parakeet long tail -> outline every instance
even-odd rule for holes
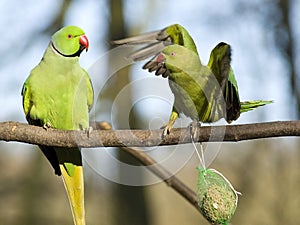
[[[249,101],[241,102],[241,107],[240,111],[241,113],[245,112],[250,111],[264,105],[272,103],[274,101],[270,101],[256,100],[252,100],[254,101]]]
[[[73,176],[70,176],[66,170],[65,166],[62,164],[60,164],[60,168],[61,170],[65,188],[67,192],[68,197],[72,212],[74,224],[77,225],[85,225],[85,219],[84,200],[84,188],[83,171],[83,167],[81,166],[75,166],[74,172]]]

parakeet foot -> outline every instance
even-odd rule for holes
[[[84,131],[86,132],[88,139],[90,137],[90,133],[93,131],[93,127],[91,126],[89,127],[84,129]]]
[[[190,132],[190,136],[193,142],[195,142],[195,139],[197,142],[200,132],[200,128],[201,126],[198,120],[194,119],[192,123],[189,126]]]
[[[168,135],[170,134],[171,129],[172,129],[175,122],[179,115],[175,109],[173,107],[173,110],[170,117],[168,124],[161,128],[161,129],[165,129],[163,130],[162,139],[163,139]]]
[[[169,135],[171,130],[173,127],[173,123],[170,123],[170,122],[166,125],[161,127],[160,129],[163,129],[163,132],[161,137],[162,137],[163,140],[167,135]]]
[[[52,127],[51,126],[51,125],[48,121],[47,123],[43,125],[43,128],[46,130]]]
[[[163,131],[163,138],[167,135],[169,135],[172,128],[173,126],[173,122],[171,125],[170,123],[166,125]]]

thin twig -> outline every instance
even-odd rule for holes
[[[147,154],[141,150],[140,149],[125,147],[120,148],[131,155],[139,161],[142,165],[147,166],[147,170],[148,169],[157,176],[163,180],[166,184],[177,192],[199,211],[197,200],[197,196],[196,193],[187,186],[179,179],[173,174],[171,173],[159,164],[152,158]]]

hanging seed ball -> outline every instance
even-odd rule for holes
[[[197,194],[198,196],[198,204],[201,211],[203,215],[207,220],[213,224],[228,224],[235,211],[237,206],[237,202],[238,198],[237,193],[229,182],[222,174],[217,171],[213,169],[201,169],[199,174]]]
[[[215,185],[212,185],[208,187],[207,192],[204,197],[201,203],[200,208],[203,213],[208,220],[212,223],[224,223],[227,221],[229,221],[233,214],[236,208],[235,202],[236,202],[234,193],[227,190],[219,186]]]

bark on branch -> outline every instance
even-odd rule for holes
[[[169,145],[183,144],[191,142],[190,134],[188,128],[174,128],[171,133],[163,141],[161,137],[163,130],[94,130],[88,133],[84,131],[65,131],[53,129],[48,129],[16,122],[0,122],[0,140],[5,141],[14,141],[26,143],[60,147],[74,147],[78,146],[87,148],[94,147],[145,147]],[[270,122],[249,124],[221,126],[201,126],[200,132],[197,142],[221,142],[249,140],[253,139],[288,136],[300,136],[300,121],[285,121],[281,122]]]

